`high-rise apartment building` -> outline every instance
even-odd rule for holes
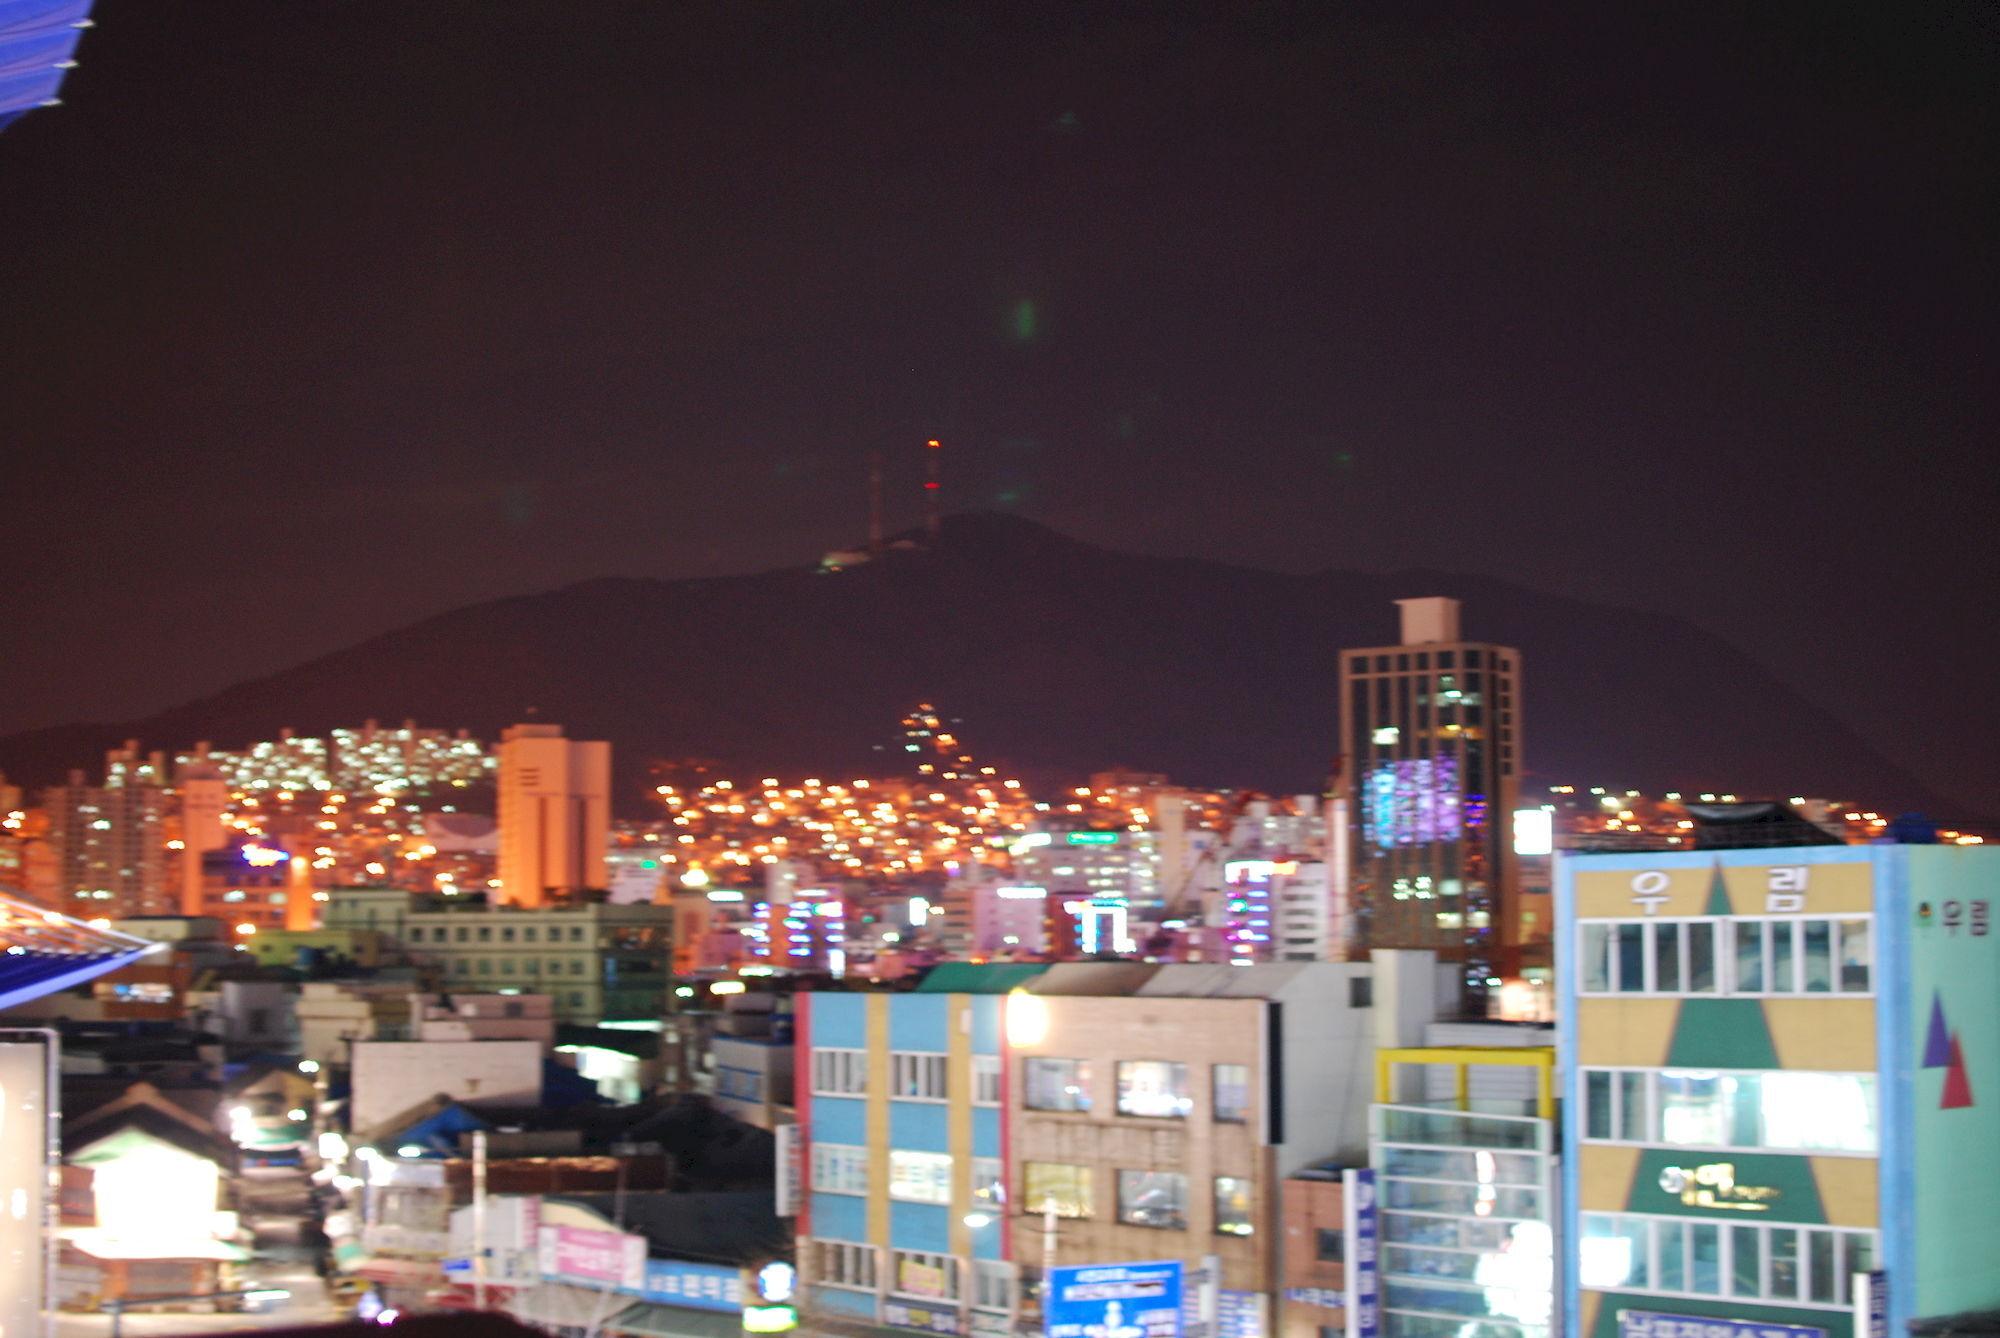
[[[610,836],[610,743],[566,739],[559,725],[521,723],[502,733],[497,815],[500,829],[499,883],[501,896],[511,904],[530,907],[545,905],[551,894],[606,886],[606,860]]]
[[[1342,764],[1337,796],[1347,827],[1335,844],[1346,852],[1343,918],[1357,948],[1425,948],[1463,965],[1467,1004],[1477,1005],[1491,980],[1520,973],[1522,940],[1513,901],[1514,859],[1507,826],[1517,802],[1522,740],[1518,651],[1460,637],[1457,600],[1434,598],[1400,600],[1402,642],[1397,645],[1342,651],[1339,672]]]
[[[166,846],[166,819],[169,807],[161,754],[143,755],[130,746],[108,752],[105,784],[88,786],[81,771],[71,772],[68,785],[47,788],[43,795],[56,873],[56,893],[70,913],[92,918],[171,913],[170,858]]]

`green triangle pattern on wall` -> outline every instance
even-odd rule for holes
[[[1682,1000],[1665,1066],[1676,1068],[1774,1069],[1781,1068],[1761,1002],[1757,999],[1708,999],[1690,998]]]
[[[1730,916],[1734,913],[1724,878],[1721,864],[1719,860],[1714,865],[1711,885],[1703,914],[1709,916]]]

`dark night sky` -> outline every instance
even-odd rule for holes
[[[148,712],[454,606],[604,574],[709,575],[804,563],[861,535],[864,453],[889,450],[894,523],[912,523],[920,441],[947,438],[950,506],[1008,509],[1108,545],[1287,569],[1443,567],[1690,617],[1729,638],[1949,795],[2000,813],[1992,408],[1995,20],[1988,5],[1085,5],[493,0],[102,0],[59,108],[32,113],[0,137],[0,385],[11,475],[0,729]]]

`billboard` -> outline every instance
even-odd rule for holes
[[[1180,1260],[1054,1268],[1049,1271],[1049,1293],[1046,1305],[1046,1338],[1181,1338],[1185,1264]]]
[[[50,1235],[48,1217],[50,1102],[48,1079],[50,1048],[42,1040],[0,1035],[0,1336],[22,1338],[43,1332],[43,1296],[49,1268],[45,1252]]]

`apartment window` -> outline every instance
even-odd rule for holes
[[[483,925],[477,927],[476,936],[478,942],[491,942],[493,935],[492,927]]]
[[[513,943],[516,939],[516,932],[514,927],[510,926],[503,926],[500,931],[500,942]]]
[[[814,1049],[812,1057],[812,1090],[815,1094],[834,1095],[856,1095],[865,1093],[867,1086],[867,1056],[865,1051],[854,1049]]]
[[[1016,1293],[1016,1275],[1014,1266],[1008,1262],[993,1260],[974,1260],[972,1266],[973,1283],[972,1308],[1005,1313],[1012,1310]]]
[[[1318,1261],[1339,1263],[1344,1261],[1344,1231],[1322,1228],[1315,1231],[1315,1256]]]
[[[570,975],[575,976],[584,974],[586,965],[585,959],[580,958],[574,958],[569,961],[568,971]]]
[[[1692,1297],[1727,1297],[1739,1300],[1834,1308],[1851,1304],[1851,1274],[1876,1268],[1876,1233],[1771,1223],[1734,1223],[1669,1217],[1587,1213],[1582,1216],[1579,1261],[1580,1281],[1585,1287]]]
[[[563,963],[562,959],[556,958],[549,958],[546,963],[546,974],[555,975],[562,973]]]
[[[585,938],[585,927],[580,925],[570,926],[569,935],[570,941],[575,942],[582,942]]]
[[[971,1192],[974,1202],[982,1206],[997,1207],[1004,1205],[1006,1194],[1004,1163],[999,1158],[975,1157],[971,1159]]]
[[[1058,1217],[1080,1219],[1092,1217],[1092,1175],[1090,1166],[1057,1163],[1025,1162],[1023,1168],[1022,1212],[1033,1214],[1046,1214],[1052,1204]]]
[[[1250,1106],[1249,1089],[1249,1066],[1235,1064],[1218,1064],[1213,1066],[1212,1091],[1214,1119],[1220,1122],[1242,1123],[1248,1119]]]
[[[1029,1057],[1024,1062],[1024,1104],[1032,1110],[1086,1112],[1091,1109],[1090,1084],[1090,1066],[1087,1060],[1041,1057]]]
[[[523,942],[533,943],[538,941],[539,932],[537,927],[533,926],[528,926],[523,928],[522,933]]]
[[[868,1150],[864,1147],[814,1142],[811,1151],[812,1187],[818,1191],[863,1195],[868,1189]]]
[[[973,1099],[975,1105],[996,1106],[1001,1105],[1002,1087],[1000,1058],[995,1055],[973,1055],[972,1061]]]
[[[958,1260],[950,1255],[897,1250],[892,1252],[892,1291],[899,1295],[927,1299],[956,1300],[959,1294],[958,1281]]]
[[[1764,995],[1867,993],[1872,989],[1872,938],[1870,921],[1863,919],[1764,918],[1734,921],[1735,993]]]
[[[1217,1177],[1214,1182],[1214,1229],[1217,1234],[1247,1236],[1253,1234],[1254,1226],[1251,1216],[1251,1180],[1240,1177]]]
[[[1159,1118],[1180,1118],[1187,1116],[1192,1104],[1188,1089],[1188,1066],[1182,1062],[1150,1061],[1119,1061],[1116,1069],[1118,1113],[1128,1115]]]
[[[516,973],[516,964],[514,959],[510,957],[499,959],[500,974],[511,976]]]
[[[486,976],[491,974],[491,959],[477,959],[478,974],[482,976]]]
[[[1872,924],[1867,918],[1767,917],[1690,920],[1591,921],[1579,926],[1580,987],[1585,994],[1726,995],[1867,994],[1872,990]]]
[[[894,1149],[889,1154],[890,1177],[889,1194],[891,1198],[912,1202],[949,1205],[952,1200],[952,1185],[953,1157],[944,1154]]]
[[[815,1243],[814,1281],[821,1285],[872,1291],[878,1287],[878,1255],[876,1247],[839,1241],[820,1240]]]
[[[1583,993],[1666,994],[1714,994],[1720,989],[1716,953],[1716,921],[1651,921],[1587,922],[1582,927]]]
[[[1350,976],[1348,983],[1348,1003],[1351,1008],[1372,1008],[1372,976]]]
[[[454,938],[456,942],[464,943],[468,941],[469,931],[467,926],[456,926],[454,932]]]
[[[1586,1137],[1595,1140],[1681,1146],[1805,1152],[1874,1154],[1878,1149],[1877,1082],[1875,1074],[1792,1071],[1644,1070],[1589,1070],[1583,1073]]]
[[[943,1101],[947,1095],[948,1061],[946,1055],[920,1052],[891,1052],[891,1095],[898,1098]]]
[[[1118,1175],[1118,1218],[1124,1224],[1152,1228],[1186,1230],[1187,1177],[1176,1173],[1145,1171],[1119,1170]]]

